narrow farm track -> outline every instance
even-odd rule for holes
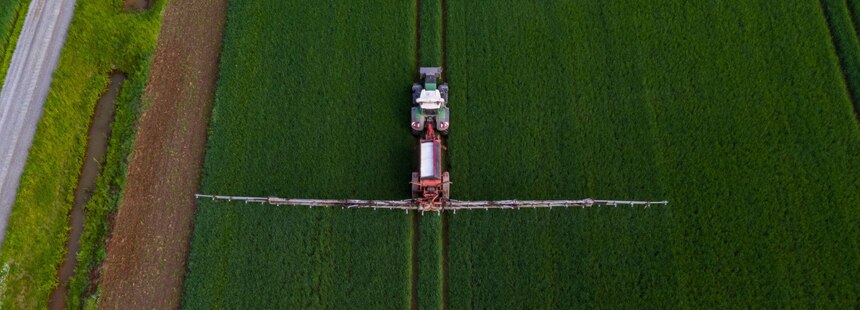
[[[443,309],[450,309],[449,305],[448,278],[448,273],[449,239],[449,215],[445,213],[441,215],[442,225],[442,259],[441,263],[442,273],[442,280],[441,286],[442,290],[441,294]]]
[[[442,305],[444,309],[449,309],[448,275],[449,237],[449,215],[446,213],[441,215],[442,227],[442,239],[442,258],[441,262],[442,274],[442,281],[441,285],[442,291]],[[441,4],[442,16],[441,49],[441,57],[443,72],[447,72],[447,57],[446,53],[447,49],[447,0],[440,0]],[[447,162],[447,166],[450,170],[452,166],[450,157],[446,157]],[[456,106],[453,108],[456,113]],[[463,105],[464,102],[458,103]]]
[[[443,231],[443,215],[431,213],[418,216],[418,220],[413,232],[417,237],[417,241],[413,249],[413,257],[416,257],[417,269],[413,276],[413,282],[417,284],[417,290],[416,295],[418,308],[441,308],[445,305],[444,298],[445,267]],[[418,67],[444,67],[443,47],[444,43],[443,23],[444,17],[444,2],[440,0],[421,0],[416,2],[419,13],[416,18],[418,51],[417,59]],[[447,73],[443,71],[442,77],[443,81]],[[416,78],[418,71],[416,67]],[[449,166],[446,161],[445,166]]]
[[[848,9],[849,16],[851,20],[855,34],[860,34],[860,24],[858,24],[857,16],[857,12],[860,7],[858,7],[858,3],[856,3],[856,0],[845,0],[845,4]]]
[[[4,238],[8,221],[31,144],[35,135],[38,121],[42,114],[43,106],[48,94],[53,72],[57,66],[60,54],[75,7],[75,0],[33,0],[30,6],[0,95],[0,244]]]
[[[205,147],[207,129],[215,87],[227,1],[175,0],[167,5],[153,60],[145,95],[149,105],[140,118],[134,152],[130,161],[126,191],[116,217],[107,247],[107,257],[104,270],[101,306],[105,308],[176,308],[180,306],[195,207],[193,195],[197,192]]]

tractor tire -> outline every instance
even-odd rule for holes
[[[412,194],[412,198],[419,198],[420,196],[420,186],[418,185],[419,181],[419,177],[417,172],[413,172],[412,175],[411,182]]]
[[[446,199],[450,199],[450,182],[449,173],[445,171],[442,175],[442,185],[443,197]]]

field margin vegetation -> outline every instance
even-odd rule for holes
[[[5,0],[0,3],[0,86],[1,88],[5,80],[6,73],[10,65],[13,52],[16,46],[17,40],[23,28],[24,21],[28,11],[29,4],[31,0]]]
[[[75,274],[71,282],[67,307],[80,308],[83,295],[89,291],[90,273],[104,257],[104,241],[109,225],[109,215],[117,206],[124,184],[127,160],[133,144],[135,121],[142,108],[141,95],[145,85],[149,58],[154,48],[164,0],[156,0],[151,10],[137,14],[124,13],[121,0],[104,1],[78,0],[75,12],[45,106],[19,187],[0,261],[9,268],[0,301],[4,305],[14,305],[25,308],[47,308],[48,297],[57,284],[57,268],[62,262],[69,230],[69,216],[87,142],[87,134],[97,100],[107,88],[109,75],[113,72],[124,72],[128,76],[119,95],[106,160],[91,198],[85,208],[85,230],[82,238]]]

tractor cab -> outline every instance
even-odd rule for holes
[[[434,114],[445,103],[445,99],[441,97],[441,92],[438,90],[429,90],[425,88],[421,90],[419,97],[416,100],[416,102],[421,109]]]
[[[425,123],[433,124],[436,130],[445,135],[447,134],[449,125],[449,116],[447,104],[448,98],[448,85],[443,83],[439,86],[437,82],[441,77],[442,69],[437,67],[422,67],[420,70],[420,78],[423,79],[423,83],[416,83],[412,85],[413,101],[411,124],[412,132],[416,135],[420,135],[425,127]]]

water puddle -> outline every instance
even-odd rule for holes
[[[152,0],[124,0],[124,10],[127,12],[140,12],[149,9],[151,4]]]

